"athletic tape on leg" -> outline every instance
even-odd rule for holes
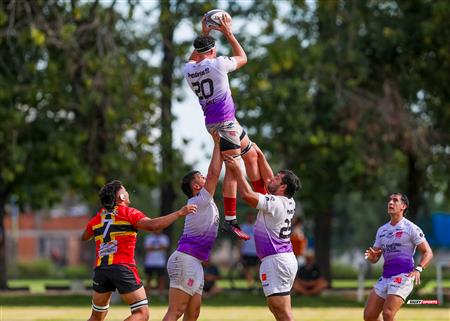
[[[109,304],[105,306],[101,306],[95,305],[92,301],[92,309],[97,312],[106,312],[109,308]]]
[[[130,307],[131,311],[137,310],[138,309],[142,307],[143,306],[149,305],[148,304],[148,299],[143,299],[143,300],[136,302],[132,304],[130,304]]]
[[[251,140],[248,145],[242,150],[240,155],[243,156],[249,152],[252,147],[253,144]]]

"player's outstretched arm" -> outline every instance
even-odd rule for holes
[[[219,133],[215,132],[213,133],[214,145],[213,154],[210,163],[204,187],[212,197],[214,195],[219,178],[222,167],[223,161],[221,157],[220,146],[220,138]]]
[[[185,216],[189,214],[195,213],[197,209],[197,205],[185,205],[179,210],[169,214],[152,219],[148,217],[142,219],[137,222],[136,227],[139,229],[147,231],[152,231],[164,229],[173,223],[177,219],[182,216]]]
[[[247,63],[247,57],[245,52],[240,44],[235,37],[232,31],[231,24],[231,19],[229,15],[224,15],[219,18],[221,25],[217,29],[222,32],[230,44],[232,48],[233,56],[237,63],[236,69],[238,69]]]
[[[261,177],[264,183],[265,183],[272,178],[274,177],[273,172],[270,165],[267,160],[264,154],[258,146],[254,143],[253,142],[253,147],[256,151],[257,152],[258,160],[257,162]]]
[[[237,180],[237,184],[238,190],[240,194],[244,201],[250,205],[251,207],[256,208],[258,204],[259,200],[259,194],[253,191],[246,179],[240,167],[239,158],[234,158],[230,155],[226,155],[225,160],[228,166],[228,169],[232,171],[235,176]]]

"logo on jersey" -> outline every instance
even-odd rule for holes
[[[206,75],[207,74],[210,72],[209,69],[210,68],[205,68],[204,70],[196,72],[190,73],[187,74],[189,78],[195,78]]]
[[[395,233],[395,237],[397,238],[401,238],[403,233],[403,231],[398,231],[396,232]]]

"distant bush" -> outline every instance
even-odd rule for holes
[[[38,260],[31,262],[18,262],[15,266],[11,266],[8,270],[9,272],[9,276],[13,278],[45,278],[53,276],[56,272],[55,268],[51,261],[47,260]]]
[[[350,265],[345,264],[336,262],[333,262],[331,266],[331,274],[333,279],[357,279],[359,274],[359,269],[356,268]],[[381,275],[382,271],[382,266],[377,265],[375,266],[371,266],[369,271],[366,272],[366,278],[368,277],[373,278],[377,278]]]
[[[63,273],[65,278],[72,279],[88,279],[92,277],[91,273],[93,273],[91,269],[84,265],[79,265],[75,266],[68,266],[63,269]]]

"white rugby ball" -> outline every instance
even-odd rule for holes
[[[231,18],[231,17],[226,11],[219,9],[209,10],[205,15],[205,21],[207,26],[212,27],[219,27],[221,24],[219,18],[222,18],[222,16],[227,15]]]

